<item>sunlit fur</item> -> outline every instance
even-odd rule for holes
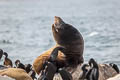
[[[36,74],[39,74],[42,68],[43,63],[47,60],[48,60],[51,53],[55,47],[54,47],[50,49],[45,52],[39,56],[34,60],[33,66],[34,70],[38,73]],[[63,57],[65,57],[63,53],[61,52],[59,52],[57,59],[57,60],[61,62],[65,60],[65,58]]]
[[[26,73],[27,72],[22,69],[16,68],[7,68],[9,69],[0,70],[0,75],[4,76],[5,75],[9,77],[13,78],[17,80],[32,80],[32,78]]]

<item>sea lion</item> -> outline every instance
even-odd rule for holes
[[[80,33],[76,28],[71,25],[66,23],[59,17],[55,16],[55,20],[53,25],[52,26],[52,30],[54,38],[57,44],[58,45],[64,47],[65,49],[63,52],[63,53],[66,57],[66,61],[67,60],[69,64],[74,65],[78,65],[79,63],[83,63],[83,55],[84,45],[84,41],[82,35]]]
[[[33,80],[26,72],[25,70],[18,68],[9,68],[1,70],[0,71],[0,75],[3,76],[5,75],[16,80]]]
[[[0,49],[0,61],[3,55],[3,51],[4,50]]]
[[[59,17],[55,16],[54,23],[52,26],[52,28],[53,36],[56,42],[56,45],[52,48],[45,52],[43,54],[36,58],[33,64],[34,69],[37,73],[38,74],[39,74],[42,68],[43,63],[47,60],[48,60],[51,53],[54,49],[55,48],[60,46],[64,48],[64,50],[63,51],[59,51],[58,54],[57,60],[59,64],[62,64],[59,66],[63,65],[61,66],[66,66],[66,64],[73,67],[76,67],[78,64],[83,63],[84,60],[83,59],[84,43],[83,37],[82,36],[78,30],[74,27],[71,25],[66,23]]]
[[[29,77],[30,75],[33,80],[36,79],[36,74],[34,70],[32,69],[32,65],[30,64],[25,64],[25,66],[22,62],[21,64],[21,61],[17,59],[15,62],[16,67],[14,68],[19,68],[25,70],[29,75]]]

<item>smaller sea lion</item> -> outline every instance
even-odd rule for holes
[[[33,80],[26,72],[25,70],[18,68],[9,68],[1,70],[0,71],[0,75],[3,76],[5,75],[16,80]]]
[[[15,62],[16,68],[20,68],[24,70],[31,76],[33,80],[36,79],[37,79],[36,76],[36,74],[34,70],[33,69],[31,64],[25,64],[24,66],[24,64],[19,61],[21,60],[16,60]]]

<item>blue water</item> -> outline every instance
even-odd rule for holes
[[[43,52],[48,49],[54,45],[55,45],[55,42],[52,35],[51,26],[53,24],[54,16],[59,16],[64,19],[65,22],[73,25],[80,31],[83,36],[85,43],[84,57],[85,61],[87,61],[91,58],[95,58],[98,63],[110,63],[112,62],[118,64],[120,67],[120,32],[120,1],[118,0],[0,0],[0,48],[9,53],[9,57],[13,62],[17,59],[19,59],[24,63],[33,63],[34,59],[38,56]],[[0,61],[1,65],[3,61]]]

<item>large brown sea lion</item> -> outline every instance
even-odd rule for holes
[[[60,66],[66,66],[66,64],[68,64],[67,67],[68,65],[74,67],[81,63],[83,63],[84,60],[83,59],[84,42],[83,38],[79,31],[74,27],[71,25],[66,23],[59,17],[55,16],[54,24],[52,26],[52,30],[54,38],[56,42],[56,46],[55,46],[47,51],[43,53],[43,54],[36,58],[33,64],[33,66],[36,72],[39,74],[42,68],[43,63],[47,60],[48,60],[50,55],[54,48],[59,47],[57,46],[61,46],[66,50],[60,51],[59,51],[57,59],[58,64],[60,64]]]

